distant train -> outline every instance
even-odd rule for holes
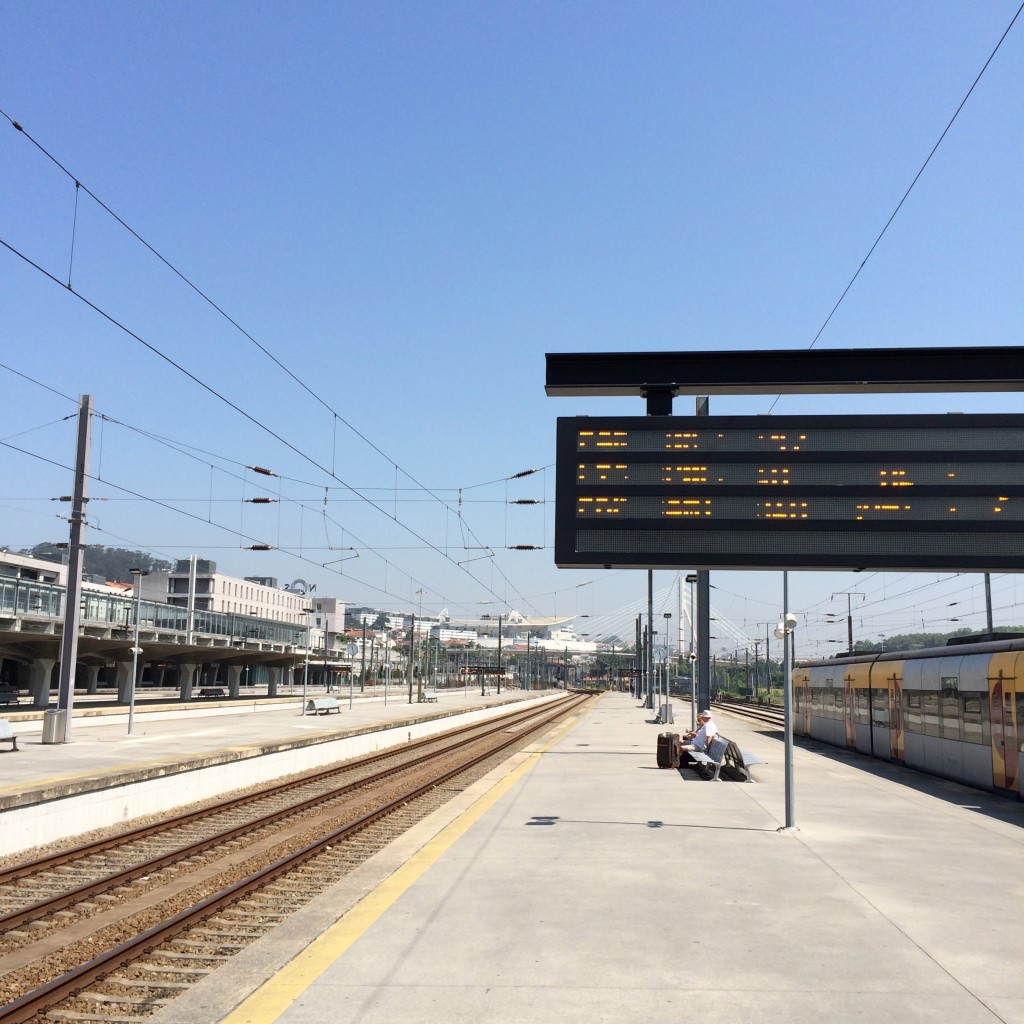
[[[793,673],[793,728],[796,733],[979,788],[1021,797],[1021,772],[1024,767],[1024,636],[995,636],[989,640],[904,652],[863,653],[798,663]]]

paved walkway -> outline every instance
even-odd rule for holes
[[[455,808],[439,812],[292,921],[151,1019],[154,1024],[322,1024],[525,1024],[709,1020],[737,1024],[955,1021],[959,1024],[1024,1023],[1024,806],[816,744],[797,745],[795,760],[796,831],[779,831],[785,816],[783,745],[779,735],[721,715],[721,730],[767,760],[753,784],[700,782],[693,772],[656,769],[656,726],[628,695],[608,694],[544,744],[476,786]]]

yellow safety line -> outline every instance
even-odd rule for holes
[[[475,802],[426,844],[401,867],[355,905],[340,919],[222,1020],[220,1024],[273,1024],[297,998],[349,948],[474,824],[520,779],[577,719],[573,715],[544,746],[528,756],[526,760]]]

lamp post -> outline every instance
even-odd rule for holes
[[[689,614],[690,631],[689,656],[691,671],[691,730],[696,732],[696,714],[697,710],[696,701],[696,653],[694,649],[694,586],[698,580],[697,574],[688,574],[684,580],[689,584],[690,595]]]
[[[422,644],[419,650],[419,657],[416,665],[417,675],[417,698],[421,703],[424,699],[424,677],[422,660]],[[423,594],[427,593],[422,587],[415,592],[419,595],[418,614],[418,620],[422,631],[422,612]],[[417,620],[413,620],[413,631],[410,643],[410,657],[415,649],[416,639],[415,631]],[[428,633],[428,651],[429,649],[429,631]]]
[[[306,711],[308,684],[310,647],[311,639],[311,609],[307,609],[307,623],[306,644],[305,663],[304,668],[302,704],[300,712],[300,716],[304,716]]]
[[[665,702],[667,706],[666,720],[672,723],[673,719],[670,701],[669,680],[669,665],[671,658],[670,621],[672,617],[671,613],[667,612],[662,614],[665,621],[665,657],[663,667],[665,694]]]
[[[784,710],[785,762],[785,812],[786,824],[780,831],[795,829],[794,795],[793,790],[793,737],[790,638],[796,626],[796,616],[788,611],[788,571],[783,571],[783,612],[782,619],[775,632],[776,637],[783,642]]]
[[[129,694],[128,736],[132,734],[134,722],[135,694],[138,669],[138,657],[141,652],[139,645],[140,611],[141,605],[141,579],[150,572],[140,568],[130,568],[130,572],[135,578],[136,604],[135,614],[134,645],[132,649],[133,658],[131,683]]]
[[[498,622],[497,664],[497,692],[500,696],[501,691],[502,671],[502,615],[499,615]]]

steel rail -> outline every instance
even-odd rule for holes
[[[489,729],[480,731],[480,723],[465,727],[462,732],[478,731],[470,740],[458,740],[432,751],[419,761],[410,760],[408,764],[388,767],[370,776],[345,784],[332,791],[315,795],[297,803],[268,813],[252,820],[83,885],[16,911],[0,916],[0,933],[46,916],[90,897],[154,873],[170,865],[203,853],[212,848],[291,816],[374,785],[395,773],[448,755],[466,743],[484,739],[507,729],[510,724],[517,724],[539,714],[537,707],[508,717]],[[307,785],[312,781],[321,781],[332,773],[323,772],[302,783]],[[250,795],[250,800],[263,798],[265,793]],[[403,747],[399,753],[406,753],[411,748]],[[122,845],[118,836],[114,843]],[[436,743],[440,736],[430,738]],[[352,765],[346,765],[345,770],[350,770]],[[116,848],[112,843],[106,849]],[[212,812],[220,813],[219,807]]]
[[[326,847],[348,837],[422,795],[523,739],[523,733],[510,737],[488,750],[391,800],[252,874],[169,919],[151,927],[144,932],[0,1008],[0,1024],[24,1024],[61,1001],[78,993],[82,988],[143,955],[213,913],[243,898],[316,856]],[[530,731],[534,733],[574,709],[590,698],[582,697],[567,703],[561,701],[556,709],[547,708]]]
[[[73,848],[0,870],[0,885],[17,880],[84,858],[93,854],[105,852],[115,846],[137,841],[237,808],[258,799],[272,798],[294,789],[327,779],[341,770],[353,770],[395,757],[399,751],[395,747],[344,762],[344,767],[333,766],[287,782],[273,785],[254,793],[232,798],[203,809],[191,811]],[[479,728],[480,723],[472,723],[401,745],[401,751],[415,751],[436,742],[445,734],[453,736]],[[505,724],[525,718],[536,712],[536,708],[517,709],[501,719]]]

